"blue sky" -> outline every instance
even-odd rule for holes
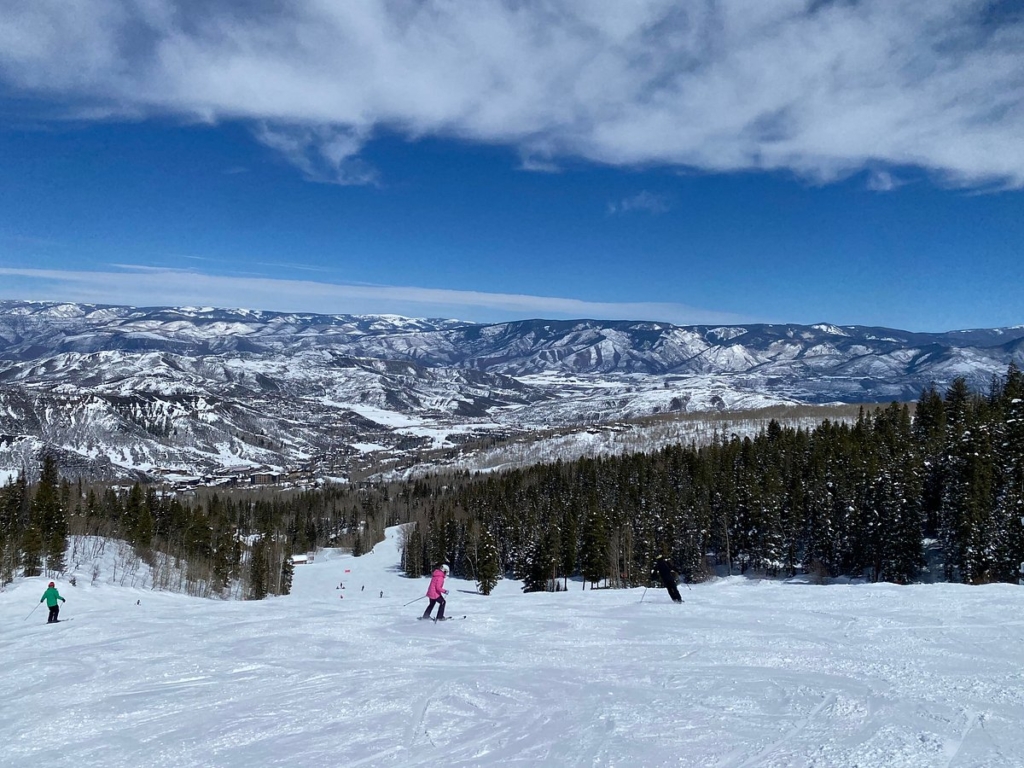
[[[665,0],[447,3],[422,0],[198,3],[187,0],[39,0],[0,7],[0,297],[142,305],[202,305],[339,313],[393,313],[488,322],[529,317],[663,320],[676,323],[827,322],[934,331],[1024,324],[1024,2],[874,0],[676,3]]]

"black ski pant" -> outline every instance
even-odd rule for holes
[[[663,583],[672,601],[678,603],[683,601],[675,583],[670,580],[663,580]]]
[[[49,607],[49,613],[47,623],[52,623],[58,621],[59,608],[58,604],[53,606]]]
[[[429,598],[429,604],[423,615],[423,618],[429,618],[436,603],[439,607],[437,617],[437,619],[444,619],[445,599],[443,595],[436,598]]]

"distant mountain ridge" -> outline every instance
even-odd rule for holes
[[[307,466],[327,454],[360,456],[364,444],[401,451],[456,445],[474,435],[605,422],[657,413],[754,407],[776,403],[865,402],[914,399],[932,382],[942,388],[959,375],[982,389],[1012,361],[1024,365],[1024,326],[932,333],[857,326],[775,324],[680,326],[657,322],[534,320],[487,324],[381,315],[331,315],[209,308],[151,308],[0,300],[0,467],[18,467],[45,446],[59,448],[93,474],[196,472],[234,465]]]
[[[915,353],[898,364],[908,371],[941,363],[969,350],[965,359],[1005,363],[1021,354],[1024,325],[1008,328],[922,333],[863,326],[756,324],[741,326],[677,326],[666,323],[586,320],[532,320],[483,325],[443,319],[412,319],[391,315],[330,315],[207,308],[138,308],[117,306],[13,301],[0,301],[0,361],[24,362],[60,352],[153,351],[197,356],[230,352],[277,353],[324,347],[349,356],[412,361],[431,366],[452,366],[513,375],[561,370],[576,373],[727,373],[748,371],[765,364],[822,358],[814,367],[844,364],[862,357],[882,357],[910,350]]]

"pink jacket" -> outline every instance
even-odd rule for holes
[[[443,587],[445,579],[445,573],[440,569],[436,569],[433,573],[426,595],[429,599],[437,599],[444,592]]]

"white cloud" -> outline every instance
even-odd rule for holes
[[[356,155],[379,127],[410,137],[434,135],[516,146],[528,167],[555,168],[560,158],[576,157],[613,165],[667,165],[711,170],[788,169],[820,182],[879,165],[921,166],[948,184],[1024,186],[1024,18],[980,0],[775,0],[771,2],[644,0],[478,0],[469,4],[439,0],[305,0],[202,3],[189,0],[37,0],[0,5],[0,76],[8,85],[53,98],[79,114],[174,114],[202,120],[251,119],[261,140],[276,147],[312,180],[364,184],[374,176]]]
[[[652,214],[660,214],[669,210],[669,202],[663,197],[645,190],[634,195],[615,202],[608,203],[607,209],[610,214],[623,214],[640,211]]]
[[[367,141],[361,130],[342,127],[320,126],[311,127],[277,126],[264,123],[259,125],[255,133],[258,140],[283,154],[286,159],[301,170],[306,178],[311,181],[344,185],[374,184],[377,179],[376,171],[357,156]]]
[[[520,170],[542,173],[556,174],[561,172],[562,168],[556,163],[549,158],[540,158],[527,155],[524,154],[521,158],[520,166]]]
[[[867,188],[873,191],[884,192],[892,191],[903,185],[902,182],[890,172],[882,169],[877,169],[872,171],[867,181]]]
[[[413,317],[442,317],[485,323],[528,318],[562,319],[647,320],[686,324],[752,323],[752,318],[726,312],[701,309],[673,303],[633,302],[594,302],[571,298],[482,292],[399,286],[338,284],[301,280],[284,280],[253,276],[218,276],[187,269],[114,264],[111,271],[74,271],[0,267],[5,294],[0,297],[138,306],[209,306],[340,314],[395,314]]]

